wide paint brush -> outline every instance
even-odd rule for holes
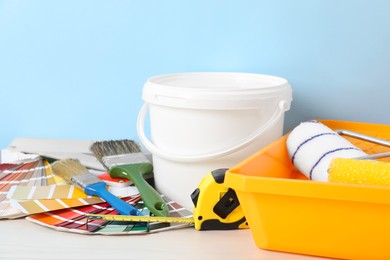
[[[65,160],[60,160],[53,163],[52,166],[53,173],[63,178],[67,182],[76,186],[80,188],[88,195],[97,196],[103,199],[122,215],[133,215],[142,216],[142,213],[136,209],[136,208],[117,197],[108,191],[105,182],[101,181],[97,176],[89,172],[87,168],[82,165],[78,160],[70,159],[63,159]]]
[[[109,171],[112,178],[126,178],[131,180],[139,190],[142,199],[148,209],[156,216],[169,216],[168,206],[157,191],[144,179],[144,175],[152,172],[153,168],[151,163],[141,151],[139,145],[132,140],[113,140],[109,141],[102,141],[96,142],[91,146],[91,150],[96,157]]]

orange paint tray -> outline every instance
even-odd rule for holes
[[[225,178],[225,184],[235,190],[250,227],[256,246],[263,249],[327,257],[354,259],[390,259],[390,187],[378,186],[340,184],[311,181],[294,168],[288,155],[285,143],[288,135],[279,139],[229,170]],[[390,126],[386,125],[352,122],[324,120],[319,120],[332,129],[346,129],[389,140],[390,136]],[[388,148],[347,137],[353,143],[368,153],[377,153],[390,150]]]

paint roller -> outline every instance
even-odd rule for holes
[[[318,121],[308,121],[302,123],[293,129],[289,135],[286,142],[288,152],[292,162],[296,168],[308,178],[312,180],[354,184],[386,185],[390,186],[390,163],[381,161],[373,160],[378,158],[389,157],[390,152],[369,155],[341,136],[343,135],[350,136],[355,138],[385,146],[390,147],[390,142],[385,140],[365,135],[347,130],[333,130]]]

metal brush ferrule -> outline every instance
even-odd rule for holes
[[[142,152],[137,152],[139,153],[134,153],[122,154],[118,155],[106,156],[102,158],[103,163],[109,168],[118,166],[131,164],[146,163],[150,163],[150,162],[147,158]]]
[[[76,175],[73,175],[71,178],[72,183],[81,188],[84,190],[88,185],[96,183],[101,182],[101,181],[98,177],[91,173],[87,172],[79,174]]]

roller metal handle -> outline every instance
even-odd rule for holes
[[[339,130],[335,130],[335,132],[341,135],[344,135],[359,139],[365,141],[377,144],[388,147],[390,147],[390,141],[389,141],[371,136],[348,130],[342,129],[337,129]],[[390,157],[390,152],[382,152],[384,153],[372,154],[363,156],[355,158],[356,159],[376,159],[381,158]]]

